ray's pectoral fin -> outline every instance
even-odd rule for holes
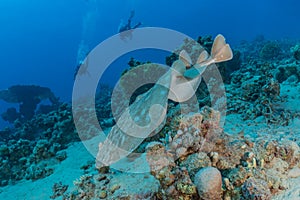
[[[184,50],[182,50],[179,55],[179,59],[185,64],[186,68],[190,68],[192,64],[192,61],[190,57],[186,51]]]
[[[189,62],[185,62],[188,60],[189,56],[187,57],[180,56],[178,60],[174,62],[171,68],[171,81],[169,90],[168,99],[172,100],[176,102],[183,102],[189,100],[195,93],[195,89],[199,84],[201,80],[201,77],[190,80],[186,79],[183,75],[186,71],[186,68],[190,65],[186,65],[190,63]],[[179,55],[183,55],[186,54],[182,51]]]

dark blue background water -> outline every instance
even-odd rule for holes
[[[19,84],[35,84],[51,88],[63,101],[70,101],[72,92],[73,76],[77,60],[78,45],[83,39],[92,48],[105,39],[117,33],[121,18],[126,22],[131,10],[135,10],[134,22],[142,21],[144,27],[151,26],[170,28],[184,33],[196,39],[200,35],[214,35],[221,33],[226,37],[229,44],[236,44],[242,39],[251,40],[257,35],[262,34],[269,39],[278,39],[286,37],[300,39],[300,28],[299,24],[300,14],[300,2],[296,0],[253,0],[249,1],[231,0],[192,0],[188,1],[170,0],[80,0],[0,0],[0,58],[1,62],[0,71],[0,90],[5,89],[12,85]],[[130,56],[134,56],[141,60],[150,60],[163,63],[165,55],[137,52],[139,53],[125,56],[116,61],[110,68],[110,72],[106,74],[106,80],[115,81],[126,66]],[[1,101],[0,114],[4,111],[8,104]]]

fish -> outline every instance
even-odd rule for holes
[[[162,75],[153,87],[145,93],[141,95],[128,107],[124,110],[111,130],[108,134],[104,142],[100,142],[97,156],[96,167],[100,168],[104,166],[108,166],[114,163],[128,155],[133,151],[152,133],[158,133],[163,127],[165,123],[168,103],[168,99],[170,79],[174,72],[168,71],[163,75]],[[159,67],[154,64],[145,64],[143,65],[137,66],[135,70],[146,68],[145,65],[154,65],[151,67]]]
[[[159,78],[153,87],[143,94],[138,97],[133,103],[122,112],[116,123],[106,137],[105,141],[99,143],[96,161],[96,168],[100,169],[102,167],[111,165],[130,154],[133,151],[151,134],[152,135],[157,133],[165,126],[168,103],[169,99],[179,103],[189,100],[195,93],[201,81],[201,76],[209,65],[229,60],[232,58],[232,51],[229,45],[225,43],[225,39],[222,35],[218,35],[214,41],[210,57],[206,51],[204,51],[200,54],[196,64],[192,66],[191,58],[189,57],[188,53],[182,50],[179,55],[179,59],[174,62],[169,70]],[[153,65],[154,68],[156,64],[145,64],[136,67],[142,69],[147,65]]]

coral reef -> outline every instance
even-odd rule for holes
[[[197,197],[196,185],[192,182],[191,175],[194,179],[195,175],[201,167],[210,166],[211,162],[209,157],[199,151],[206,149],[211,149],[213,142],[216,138],[214,138],[218,133],[218,129],[219,115],[212,110],[205,108],[201,111],[202,114],[197,113],[189,116],[184,116],[187,118],[182,119],[178,127],[178,130],[175,136],[169,138],[169,143],[166,148],[161,144],[150,144],[147,148],[147,160],[150,166],[151,174],[159,180],[162,188],[158,195],[160,199],[170,198],[171,199],[193,199]],[[200,162],[201,158],[205,158]],[[194,153],[199,152],[198,155]]]
[[[261,48],[260,53],[260,57],[264,59],[272,59],[277,57],[281,52],[280,46],[277,42],[273,41],[269,41],[271,42],[268,42]]]
[[[37,115],[25,123],[15,122],[15,127],[10,130],[10,135],[1,141],[0,142],[0,157],[1,161],[0,166],[1,171],[0,176],[2,181],[1,186],[24,179],[29,179],[34,180],[46,177],[53,173],[53,169],[51,165],[62,161],[67,157],[63,149],[67,148],[68,144],[75,141],[78,141],[79,139],[75,132],[75,129],[71,115],[71,110],[70,106],[66,104],[62,104],[57,111],[53,111],[48,114]]]
[[[204,199],[212,199],[212,197],[205,197],[204,190],[198,188],[197,193],[183,193],[178,190],[178,185],[182,180],[180,178],[183,173],[187,179],[184,183],[191,187],[196,187],[199,174],[204,169],[208,169],[212,166],[221,171],[222,177],[222,191],[220,191],[220,196],[225,199],[268,199],[273,195],[285,188],[285,183],[286,175],[279,177],[274,174],[284,174],[285,170],[292,169],[299,161],[300,156],[299,146],[291,141],[287,140],[284,141],[274,138],[272,143],[271,134],[269,140],[264,137],[250,140],[242,135],[228,135],[224,133],[216,131],[219,118],[215,117],[210,118],[200,117],[198,113],[193,115],[200,120],[195,123],[195,120],[184,120],[178,128],[176,135],[171,138],[168,145],[158,144],[149,145],[147,148],[147,158],[151,168],[151,173],[160,181],[161,189],[158,196],[162,199],[167,198],[176,199],[174,195],[179,198],[186,199],[192,199],[198,195]],[[199,136],[207,132],[207,127],[213,127],[211,134],[217,136],[214,140],[212,136],[201,140]],[[202,186],[206,190],[210,191],[212,184],[208,184],[209,180],[200,182]],[[206,124],[210,120],[210,126],[201,126]],[[195,132],[195,124],[199,128]],[[221,197],[213,197],[213,199],[221,199]],[[191,119],[191,116],[186,116]]]
[[[96,112],[99,122],[102,128],[106,128],[111,127],[113,126],[115,122],[112,117],[111,100],[112,94],[112,90],[111,86],[104,84],[100,84],[97,91],[95,100]]]
[[[37,113],[30,119],[24,122],[22,119],[13,120],[14,126],[10,128],[3,129],[0,133],[0,168],[1,170],[0,175],[1,181],[0,186],[4,186],[11,183],[15,183],[23,179],[34,180],[40,179],[48,176],[54,173],[54,165],[65,160],[67,157],[65,150],[69,144],[80,140],[75,129],[70,105],[66,103],[61,104],[55,109],[45,113],[43,112]],[[111,92],[111,88],[101,84],[100,90],[96,98],[96,104],[99,120],[103,127],[111,127],[114,122],[110,121],[111,117],[111,108],[106,105],[110,102]],[[37,96],[48,98],[54,98],[49,89],[47,89],[31,86],[33,91],[37,90]],[[23,96],[15,91],[16,95],[11,92],[16,90],[14,89],[0,93],[14,102],[17,96]],[[90,126],[86,135],[86,139],[92,138],[96,132]],[[47,93],[43,95],[40,93],[45,90]]]
[[[12,86],[5,90],[0,91],[0,99],[1,99],[9,103],[19,103],[19,113],[16,113],[16,110],[8,109],[5,114],[2,115],[3,119],[12,122],[17,119],[23,119],[27,120],[32,118],[34,116],[37,106],[42,100],[47,99],[52,103],[53,108],[57,107],[59,103],[58,99],[52,92],[49,88],[37,86],[35,85],[14,85],[16,86]]]
[[[176,166],[173,156],[173,154],[167,151],[164,146],[159,144],[157,144],[148,147],[147,154],[147,161],[149,162],[151,173],[155,178],[159,180],[161,188],[157,195],[159,199],[193,199],[197,197],[196,186],[192,182],[189,176],[187,169],[183,167],[183,168]]]
[[[242,190],[243,195],[245,199],[254,200],[258,199],[265,200],[271,199],[271,193],[266,182],[263,180],[260,179],[248,178],[243,185]]]
[[[299,72],[298,65],[292,58],[291,60],[289,50],[292,45],[291,43],[276,41],[278,42],[262,41],[260,42],[254,42],[250,44],[246,43],[241,44],[238,48],[242,55],[243,61],[240,69],[232,73],[231,84],[226,85],[228,98],[228,113],[237,113],[242,114],[245,120],[249,119],[253,120],[262,116],[268,124],[288,125],[293,118],[294,114],[292,110],[287,110],[282,106],[282,102],[286,101],[285,97],[281,95],[281,83],[287,81],[291,83],[295,83],[298,82]],[[271,54],[275,52],[275,47],[280,49],[280,54],[273,59],[273,62],[258,56],[262,52]],[[264,51],[257,52],[257,49],[264,49]],[[256,49],[255,49],[251,46],[256,46]],[[269,53],[269,46],[271,49]],[[267,57],[272,57],[268,55]]]
[[[58,197],[63,196],[67,189],[68,189],[68,185],[63,185],[60,181],[59,183],[55,183],[52,188],[53,192],[53,195],[49,197],[52,199],[54,199]]]
[[[292,52],[294,57],[296,60],[300,60],[300,45],[298,44],[296,45],[295,46],[291,48],[291,52]]]
[[[298,64],[296,63],[285,63],[287,64],[282,64],[278,66],[274,73],[275,74],[275,78],[281,83],[285,81],[289,80],[289,82],[297,82],[299,81],[300,73],[300,69]],[[292,76],[294,80],[293,81],[291,80]]]
[[[200,45],[206,49],[206,51],[210,52],[213,44],[213,39],[211,35],[206,35],[208,36],[199,36],[197,40],[197,41]]]
[[[13,123],[13,122],[21,117],[21,114],[17,112],[16,108],[15,108],[11,107],[13,108],[8,108],[7,111],[1,114],[2,119],[9,122],[9,123]]]
[[[206,198],[200,187],[197,191],[196,174],[211,166],[221,172],[222,180],[218,174],[222,189],[218,186],[220,193],[214,193],[219,197],[211,197],[209,192],[207,198],[226,199],[269,199],[274,195],[286,188],[285,181],[288,177],[283,172],[296,166],[299,161],[298,144],[285,143],[280,137],[274,138],[272,133],[269,133],[270,138],[266,139],[265,135],[257,138],[245,137],[242,132],[237,135],[230,135],[224,132],[218,125],[220,120],[217,112],[208,107],[204,107],[197,113],[180,114],[179,107],[174,104],[170,104],[165,127],[156,135],[148,139],[138,148],[137,152],[146,152],[152,175],[159,181],[160,185],[156,198],[161,199],[193,199]],[[275,74],[280,65],[288,65],[279,61],[272,64],[264,60],[276,56],[277,60],[285,51],[284,49],[276,50],[277,46],[273,46],[266,42],[261,47],[262,51],[253,53],[253,55],[261,54],[261,57],[248,55],[247,59],[252,61],[246,66],[240,59],[245,58],[243,49],[238,54],[240,67],[231,76],[231,84],[227,85],[229,98],[229,113],[242,115],[246,119],[257,119],[262,116],[267,120],[261,123],[273,124],[280,126],[287,126],[293,118],[279,105],[283,100],[281,93],[281,83]],[[166,60],[171,64],[177,57],[173,54]],[[211,184],[207,184],[204,180],[202,187],[210,191]],[[191,59],[195,59],[192,52],[187,52],[191,55]],[[270,141],[273,141],[275,146],[269,146]],[[191,45],[188,40],[185,45]],[[277,50],[280,55],[274,55]],[[282,174],[279,178],[276,173]]]
[[[122,73],[122,76],[126,73],[131,69],[140,65],[148,63],[152,63],[149,61],[145,62],[139,61],[132,57],[131,57],[128,63],[129,69],[125,69]]]
[[[233,58],[230,60],[223,63],[219,63],[218,66],[219,69],[223,79],[225,83],[230,83],[232,77],[232,73],[240,69],[241,67],[242,62],[241,57],[241,52],[237,50],[233,50]]]
[[[291,199],[291,192],[296,199],[297,190],[292,188],[298,185],[300,174],[299,110],[297,107],[300,71],[296,44],[283,41],[268,41],[260,35],[254,41],[241,43],[234,51],[237,59],[218,66],[230,69],[222,75],[226,77],[227,111],[227,122],[224,127],[220,127],[220,113],[209,106],[212,98],[208,94],[208,83],[202,83],[196,93],[200,109],[195,112],[183,112],[185,106],[169,101],[165,125],[157,134],[147,138],[134,150],[141,156],[130,155],[125,159],[128,163],[145,155],[150,168],[150,173],[134,174],[118,171],[108,167],[96,170],[92,161],[73,167],[81,170],[83,175],[73,182],[76,189],[70,190],[70,186],[58,181],[52,186],[53,193],[49,198],[54,199],[58,198],[71,200],[84,199],[217,199],[231,200],[240,199]],[[64,161],[68,156],[65,150],[71,144],[79,140],[73,122],[70,104],[61,104],[58,108],[49,112],[35,112],[33,117],[25,122],[20,120],[16,109],[10,109],[2,116],[14,123],[14,127],[0,130],[0,186],[15,184],[24,179],[37,180],[55,173],[53,165]],[[110,99],[112,95],[111,87],[102,86],[96,100],[96,108],[101,127],[110,128],[115,124],[112,114]],[[130,104],[143,93],[154,86],[149,85],[144,88],[140,88],[132,97],[128,97],[125,90],[118,93],[120,99],[126,99],[126,104]],[[83,139],[88,140],[98,133],[95,126],[88,123],[83,125],[87,132]],[[205,49],[210,50],[212,42],[211,37],[199,37],[198,41]],[[137,75],[125,72],[122,84],[127,85]],[[170,65],[178,58],[175,53],[166,59]],[[130,65],[136,69],[141,63],[131,58]],[[76,120],[90,120],[89,111]],[[197,48],[195,52],[190,51],[191,59],[195,60],[198,56]],[[193,42],[186,40],[185,45],[191,47]],[[79,110],[86,107],[84,100]],[[147,70],[153,65],[145,64]],[[157,76],[162,73],[158,67]],[[1,95],[8,94],[6,90]],[[285,195],[279,196],[286,191]]]

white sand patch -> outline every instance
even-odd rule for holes
[[[79,179],[81,175],[84,175],[84,171],[80,167],[90,162],[94,162],[95,158],[80,141],[71,145],[65,150],[67,153],[67,159],[54,166],[54,173],[46,178],[33,181],[24,181],[20,182],[15,185],[11,185],[1,188],[0,189],[0,200],[49,200],[52,194],[53,196],[52,187],[55,183],[62,182],[63,185],[68,185],[68,190],[65,192],[69,192],[75,189],[72,181]],[[142,154],[132,162],[127,158],[122,159],[118,163],[114,164],[116,168],[126,172],[137,172],[135,173],[122,173],[110,174],[112,177],[109,187],[115,184],[122,186],[112,196],[112,198],[122,194],[141,194],[149,192],[157,191],[159,183],[150,173],[137,173],[140,172],[149,172],[149,168],[145,154]],[[88,141],[85,141],[85,145],[89,145],[90,149],[95,148],[94,154],[97,150],[99,139],[100,138],[96,137]]]
[[[290,85],[288,84],[283,84],[279,85],[281,86],[280,92],[280,96],[285,97],[287,101],[282,103],[281,105],[282,107],[283,108],[287,110],[291,110],[295,112],[295,111],[298,112],[300,111],[300,85],[299,83],[297,84]]]
[[[243,120],[240,114],[231,114],[226,116],[225,126],[224,127],[224,131],[229,134],[237,134],[243,132],[244,135],[247,135],[253,137],[257,137],[257,134],[258,130],[261,130],[269,128],[266,124],[265,121],[264,117],[258,117],[254,120]]]
[[[66,149],[67,155],[67,159],[63,161],[58,165],[54,167],[55,169],[53,174],[45,178],[34,181],[25,181],[18,183],[15,185],[11,185],[1,188],[0,199],[3,200],[44,200],[49,199],[52,194],[52,188],[53,184],[61,181],[63,185],[69,185],[68,192],[74,188],[73,181],[83,175],[83,171],[80,167],[90,161],[94,159],[85,148],[81,143],[75,143]]]
[[[295,167],[288,172],[288,177],[293,178],[295,178],[300,177],[300,168],[296,166],[297,167]]]
[[[279,194],[272,197],[272,200],[299,200],[300,198],[300,177],[296,178],[293,178],[288,180],[288,184],[289,188],[288,189],[281,192]]]

